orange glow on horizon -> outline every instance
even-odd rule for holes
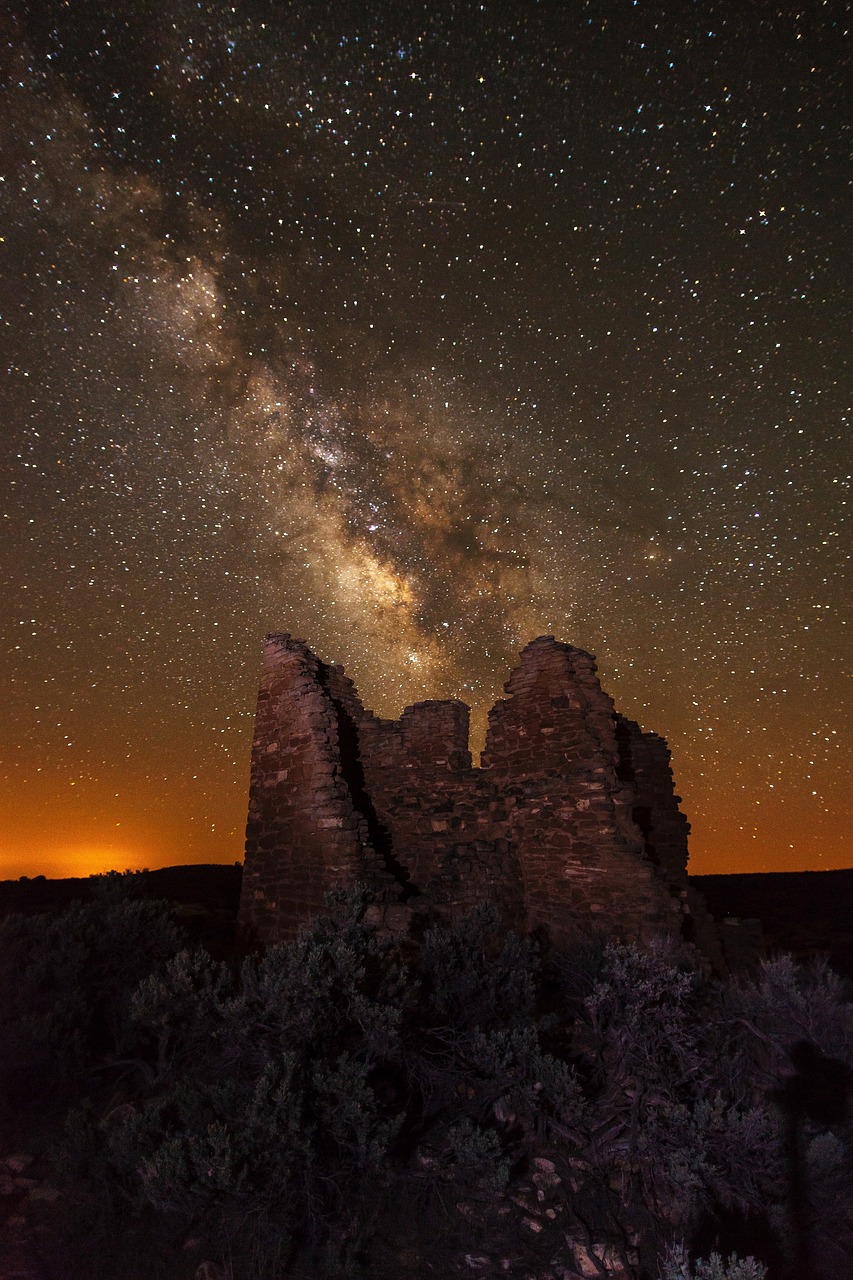
[[[138,870],[199,863],[232,864],[243,859],[244,798],[229,797],[231,805],[220,804],[215,825],[188,811],[172,816],[156,831],[139,814],[124,823],[127,835],[114,840],[96,834],[101,826],[93,814],[88,822],[70,822],[62,835],[54,828],[53,839],[33,820],[15,832],[7,831],[0,849],[0,880],[40,875],[50,878],[85,877],[111,870]],[[689,872],[694,875],[846,869],[853,866],[842,821],[825,823],[821,830],[806,830],[783,811],[767,814],[760,826],[746,826],[732,839],[732,826],[748,817],[747,804],[740,814],[718,812],[714,821],[699,816],[698,806],[691,809],[689,788],[685,788],[684,810],[694,826],[689,841]]]
[[[60,844],[53,848],[42,849],[38,860],[32,855],[4,853],[2,857],[3,878],[15,879],[25,876],[43,875],[50,879],[83,878],[113,870],[140,869],[149,865],[145,855],[127,845],[103,846]]]
[[[242,860],[248,793],[248,762],[252,746],[248,719],[234,748],[239,767],[229,757],[201,756],[201,749],[176,740],[173,759],[136,763],[132,771],[58,784],[59,758],[47,769],[44,756],[10,780],[0,805],[10,815],[0,832],[0,880],[40,875],[51,878],[84,877],[109,870],[139,870],[200,863],[232,864]],[[714,770],[693,757],[689,730],[676,722],[677,706],[653,721],[668,735],[672,749],[676,791],[683,797],[682,809],[691,823],[689,870],[693,875],[838,870],[853,866],[846,798],[839,787],[816,798],[812,785],[795,773],[777,787],[762,786],[758,759],[751,772]],[[475,765],[485,737],[486,709],[500,693],[487,687],[471,709],[471,745]],[[618,691],[618,704],[632,711],[637,699]],[[429,692],[442,697],[460,691],[438,687]],[[402,708],[391,703],[381,713],[398,716]]]
[[[177,850],[153,855],[147,850],[134,850],[132,846],[98,847],[82,845],[58,845],[52,848],[41,845],[38,852],[0,850],[0,880],[13,880],[43,876],[49,879],[84,878],[112,871],[139,871],[179,865],[213,863],[229,865],[242,860],[242,850],[237,850],[231,857],[218,848],[209,852]]]

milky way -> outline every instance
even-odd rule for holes
[[[212,3],[18,3],[6,28],[2,272],[5,631],[9,634],[3,851],[7,873],[83,874],[99,868],[240,857],[256,674],[263,633],[287,629],[348,669],[368,706],[388,716],[420,697],[460,696],[472,706],[478,734],[521,645],[540,632],[592,649],[619,708],[667,736],[693,830],[693,870],[818,868],[850,865],[849,752],[843,738],[845,502],[849,406],[851,117],[842,56],[850,7],[631,2],[411,5]]]

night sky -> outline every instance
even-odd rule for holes
[[[264,632],[287,629],[348,669],[368,706],[387,716],[419,698],[461,696],[479,728],[524,643],[542,632],[592,650],[620,710],[668,737],[692,834],[692,871],[831,869],[853,863],[844,701],[845,464],[849,461],[851,103],[846,93],[851,12],[843,0],[694,2],[342,3],[14,0],[4,27],[0,276],[2,359],[3,873],[56,875],[241,857],[255,689]]]

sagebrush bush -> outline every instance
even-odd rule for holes
[[[753,1258],[740,1259],[733,1253],[725,1262],[719,1254],[712,1254],[706,1259],[699,1259],[691,1265],[687,1251],[682,1245],[675,1245],[668,1250],[660,1275],[660,1280],[763,1280],[767,1273],[765,1268]]]
[[[827,1056],[853,1065],[853,1006],[845,994],[845,982],[822,959],[799,965],[790,955],[780,955],[762,961],[757,975],[734,979],[721,986],[717,1041],[725,1043],[725,1053],[716,1060],[731,1091],[751,1091],[753,1095],[777,1088],[791,1072],[790,1048],[800,1042],[810,1043]]]
[[[73,903],[62,915],[10,915],[0,920],[0,1046],[6,1076],[19,1072],[26,1076],[30,1093],[53,1088],[58,1080],[76,1080],[98,1062],[113,1060],[128,1050],[133,1035],[132,996],[141,979],[179,950],[183,941],[168,904],[140,896],[142,876],[112,874],[92,878],[92,901]]]
[[[419,948],[402,952],[365,922],[366,893],[333,894],[328,911],[295,941],[231,964],[180,946],[167,915],[110,882],[101,898],[38,935],[27,923],[9,922],[4,937],[20,950],[28,1001],[7,990],[2,1023],[24,1041],[56,1047],[82,1065],[88,1099],[70,1115],[61,1162],[82,1222],[112,1223],[113,1239],[136,1240],[141,1223],[156,1223],[176,1258],[187,1238],[242,1280],[280,1279],[298,1268],[312,1276],[399,1275],[398,1252],[416,1239],[433,1267],[451,1276],[475,1237],[486,1248],[517,1249],[514,1191],[544,1154],[560,1228],[543,1219],[542,1249],[572,1270],[571,1238],[631,1242],[647,1275],[655,1274],[667,1242],[725,1229],[726,1215],[761,1222],[790,1261],[811,1248],[814,1275],[835,1275],[850,1244],[850,1111],[824,1114],[800,1084],[812,1067],[844,1085],[850,1061],[850,1007],[843,987],[826,968],[801,969],[783,958],[768,963],[754,978],[712,984],[669,950],[602,943],[542,963],[533,943],[503,932],[495,912],[483,905],[451,927],[432,927]],[[664,1280],[760,1280],[760,1262],[715,1256],[690,1264],[686,1251],[669,1251]],[[105,970],[105,940],[137,949],[111,974]],[[795,1183],[803,1211],[791,1208]]]

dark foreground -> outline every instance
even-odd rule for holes
[[[775,873],[699,876],[692,878],[704,896],[713,915],[719,919],[729,916],[760,919],[766,951],[788,951],[800,960],[826,954],[835,970],[853,980],[853,869],[820,872]]]
[[[825,954],[836,971],[853,980],[853,869],[832,871],[695,876],[692,881],[700,888],[714,917],[756,918],[761,921],[766,952],[785,950],[801,960]],[[242,865],[201,864],[169,867],[147,873],[150,894],[176,903],[181,921],[193,937],[219,952],[233,940],[242,876]],[[0,881],[0,916],[9,912],[40,912],[61,910],[76,898],[87,898],[91,892],[90,879],[37,879]]]
[[[257,955],[241,955],[234,938],[240,867],[194,866],[83,881],[0,883],[0,1280],[428,1280],[584,1280],[837,1280],[853,1253],[853,1012],[849,986],[830,968],[774,954],[788,937],[803,957],[824,950],[843,958],[849,942],[838,902],[850,889],[851,872],[801,877],[728,877],[705,881],[712,910],[762,917],[772,953],[754,973],[718,982],[693,971],[675,950],[647,951],[594,939],[559,954],[506,934],[484,906],[450,928],[431,928],[418,942],[389,940],[365,921],[366,900],[340,893],[300,941]],[[701,1262],[712,1254],[739,1255],[730,1264]]]

